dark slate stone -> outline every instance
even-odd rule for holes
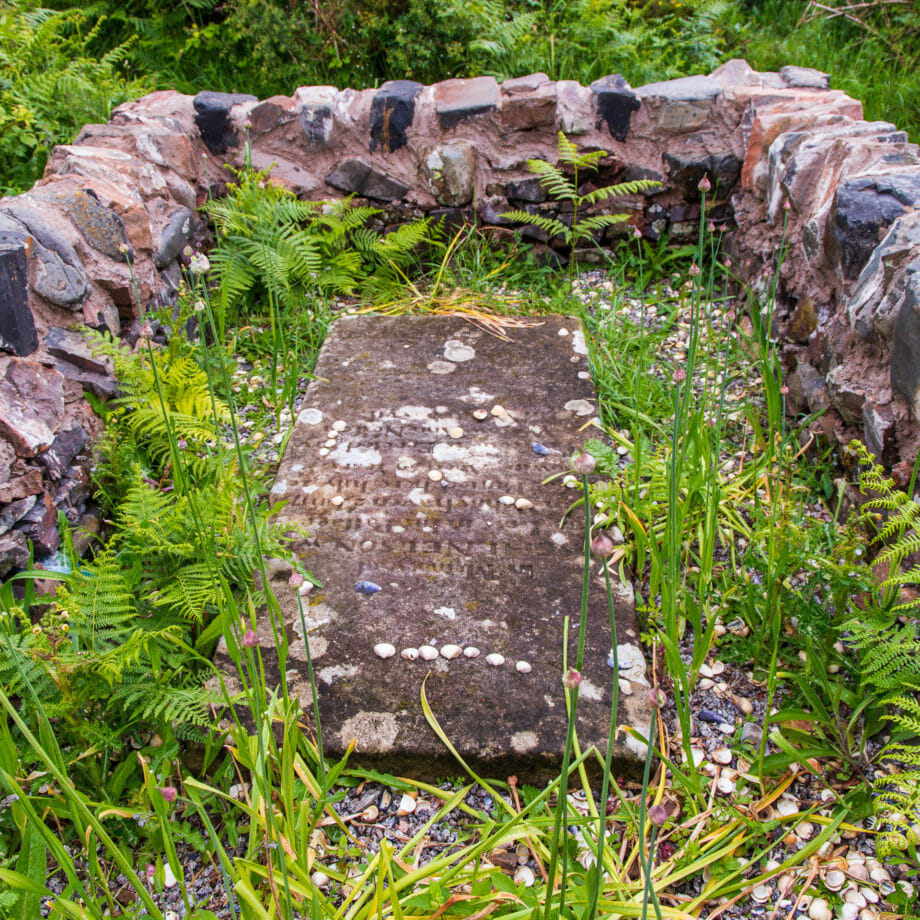
[[[129,244],[124,223],[120,216],[100,202],[94,190],[90,188],[85,188],[63,196],[61,199],[68,216],[81,232],[90,246],[113,260],[125,262],[129,259],[133,260],[134,254]]]
[[[4,576],[13,569],[21,569],[27,564],[29,557],[29,552],[25,537],[17,531],[12,531],[0,536],[0,577]]]
[[[915,414],[920,406],[920,401],[917,397],[920,390],[920,264],[909,267],[901,285],[906,290],[901,308],[894,321],[892,343],[890,357],[890,376],[892,392],[905,398],[913,407]]]
[[[238,136],[232,128],[229,115],[231,108],[235,105],[258,100],[256,96],[248,94],[232,94],[209,91],[202,91],[195,96],[193,102],[196,113],[196,124],[203,140],[210,152],[216,155],[223,155],[230,148],[238,147],[239,142]]]
[[[0,232],[0,350],[19,356],[31,354],[38,348],[38,337],[29,302],[28,263],[28,236],[24,233]]]
[[[58,530],[57,509],[47,494],[42,496],[29,513],[24,516],[17,524],[16,529],[27,540],[32,542],[36,557],[41,558],[51,555],[56,552],[60,545],[60,536]]]
[[[163,230],[159,247],[154,257],[155,264],[158,269],[163,269],[178,257],[184,247],[190,239],[194,228],[194,213],[188,208],[181,208],[172,214]]]
[[[360,196],[385,201],[394,201],[403,199],[409,190],[408,186],[391,178],[381,171],[362,160],[357,158],[349,158],[341,163],[325,180],[331,186],[347,193],[354,193]]]
[[[110,374],[114,371],[111,358],[103,355],[96,355],[87,339],[77,331],[65,329],[58,327],[51,327],[45,339],[45,347],[50,354],[68,361],[78,367],[95,373]]]
[[[619,180],[622,182],[631,182],[641,180],[650,180],[663,183],[664,177],[661,173],[655,170],[635,165],[628,165]],[[644,190],[641,194],[647,197],[653,196],[661,193],[664,190],[663,185]]]
[[[892,223],[909,208],[920,206],[920,174],[869,176],[848,180],[838,187],[829,219],[826,247],[831,264],[839,266],[845,278],[856,279]]]
[[[538,178],[530,178],[518,181],[505,184],[505,194],[510,203],[540,203],[546,201],[547,196]]]
[[[37,457],[38,463],[45,468],[50,478],[56,481],[63,477],[76,457],[89,441],[89,437],[86,431],[78,424],[69,430],[58,434],[49,448]]]
[[[830,79],[828,74],[812,68],[793,66],[783,66],[779,71],[785,83],[791,87],[824,90],[830,89]]]
[[[4,204],[2,210],[8,213],[26,228],[29,233],[43,246],[56,254],[68,265],[82,269],[82,264],[73,246],[61,233],[49,226],[39,210],[21,203],[16,198]]]
[[[407,142],[407,130],[411,125],[414,117],[415,101],[423,88],[422,84],[407,80],[386,81],[375,95],[372,103],[370,121],[370,151],[374,153],[379,147],[385,152],[392,152],[405,146]]]
[[[632,113],[640,108],[641,102],[624,78],[619,73],[601,78],[590,85],[598,118],[596,125],[598,129],[605,123],[613,139],[624,142],[627,138]]]
[[[326,143],[330,139],[333,120],[333,113],[330,105],[317,105],[313,106],[304,106],[301,112],[300,120],[302,129],[308,141],[315,145]]]
[[[663,159],[666,165],[669,183],[680,191],[684,198],[698,199],[702,196],[697,186],[704,176],[708,176],[712,189],[707,195],[707,199],[725,198],[740,178],[742,163],[734,154],[729,153],[720,155],[698,156],[682,156],[664,152]]]

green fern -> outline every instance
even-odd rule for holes
[[[885,544],[877,559],[889,565],[877,602],[868,606],[859,619],[845,624],[846,633],[860,660],[862,687],[881,696],[889,708],[886,717],[892,728],[892,738],[879,755],[897,766],[898,771],[873,783],[876,794],[873,805],[878,824],[877,851],[881,858],[920,844],[920,701],[920,640],[917,613],[920,608],[920,598],[900,596],[904,585],[920,585],[920,565],[904,569],[905,561],[920,548],[920,507],[912,497],[899,490],[863,444],[855,441],[849,445],[861,467],[860,490],[869,498],[862,507],[861,523],[875,530],[875,541]]]
[[[653,180],[638,180],[600,188],[582,195],[578,193],[585,171],[596,171],[599,163],[608,154],[604,149],[579,153],[577,147],[560,131],[558,135],[557,154],[559,162],[569,168],[570,176],[559,166],[540,159],[530,159],[527,164],[530,172],[538,177],[541,186],[553,201],[572,201],[573,209],[571,226],[558,219],[519,210],[506,211],[500,216],[515,222],[537,227],[552,237],[559,237],[570,249],[569,265],[570,285],[574,276],[575,251],[578,244],[589,240],[593,243],[597,234],[610,226],[628,220],[628,214],[606,214],[580,218],[582,209],[608,199],[638,194],[661,184]]]

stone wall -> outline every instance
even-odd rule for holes
[[[78,331],[81,324],[131,336],[146,305],[175,296],[183,248],[207,238],[195,209],[229,178],[224,163],[242,164],[247,132],[253,161],[304,198],[320,199],[354,194],[384,209],[383,227],[426,213],[493,226],[496,237],[514,234],[499,215],[510,207],[565,217],[566,207],[550,202],[525,165],[529,157],[553,158],[560,129],[583,148],[609,151],[593,181],[600,185],[637,178],[659,178],[662,188],[602,207],[630,213],[630,223],[607,230],[606,243],[637,227],[647,238],[696,239],[700,208],[699,181],[709,177],[714,220],[728,227],[727,248],[740,275],[755,286],[768,284],[784,239],[789,249],[782,267],[777,318],[792,400],[803,410],[827,410],[820,424],[828,435],[843,439],[859,431],[873,450],[902,476],[916,454],[920,428],[920,155],[893,124],[863,121],[861,103],[829,88],[827,76],[801,67],[757,74],[742,61],[731,61],[710,74],[632,88],[617,74],[586,87],[537,74],[497,84],[492,78],[456,79],[429,86],[401,80],[363,91],[314,86],[262,101],[248,95],[155,93],[116,109],[107,125],[86,125],[72,144],[55,148],[43,179],[24,195],[0,200],[0,573],[25,562],[27,538],[42,557],[58,546],[54,524],[59,508],[75,523],[93,523],[84,513],[89,490],[88,448],[100,429],[83,390],[105,400],[116,391],[109,365],[88,350]],[[532,227],[523,231],[550,259],[565,260],[565,249]]]

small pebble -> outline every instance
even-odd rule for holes
[[[338,432],[344,431],[347,427],[347,423],[342,420],[336,420],[332,425],[332,429]]]
[[[513,496],[509,495],[504,495],[499,498],[499,503],[503,505],[509,506],[514,504],[515,500]]]
[[[344,498],[340,495],[336,495],[330,500],[332,505],[337,506],[341,506],[344,502]]]
[[[419,656],[419,650],[413,647],[409,647],[401,650],[401,657],[407,660],[411,661],[416,660]]]
[[[618,684],[620,693],[625,696],[633,695],[633,688],[631,682],[624,678],[618,678]]]
[[[729,735],[734,734],[735,726],[729,723],[725,722],[721,722],[718,726],[718,730],[725,735]]]
[[[532,449],[534,453],[540,456],[545,456],[551,454],[551,449],[538,442],[532,442]]]
[[[706,709],[701,709],[698,714],[698,718],[703,721],[715,724],[721,723],[723,721],[723,717],[718,713],[712,710]]]
[[[336,446],[336,439],[331,438],[324,442],[324,447],[328,448],[332,448]]]
[[[525,498],[518,498],[514,503],[516,508],[519,510],[529,510],[533,508],[533,503],[529,500]]]
[[[381,586],[371,581],[365,581],[363,580],[356,583],[356,592],[367,595],[371,595],[379,592],[382,590]]]
[[[515,667],[518,672],[524,674],[530,673],[532,671],[532,667],[526,660],[520,660],[516,663]]]
[[[419,647],[420,657],[424,660],[430,661],[435,659],[440,655],[437,649],[429,645],[423,645]]]
[[[462,654],[462,649],[458,646],[454,644],[446,644],[440,648],[440,655],[446,659],[452,660],[458,657]]]
[[[430,481],[436,482],[441,481],[443,477],[443,473],[439,470],[435,469],[428,472],[428,477]]]
[[[311,880],[318,889],[329,885],[330,877],[323,872],[317,870],[312,873]]]
[[[753,703],[748,699],[740,696],[734,695],[732,697],[732,701],[736,708],[743,714],[748,715],[753,713]]]
[[[374,652],[379,658],[386,659],[392,657],[396,652],[395,646],[389,643],[379,643],[374,646]]]
[[[505,660],[504,656],[498,653],[491,653],[486,656],[486,661],[489,665],[498,667],[504,664]]]

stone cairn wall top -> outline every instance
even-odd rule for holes
[[[630,211],[630,223],[651,240],[666,232],[675,241],[696,238],[700,207],[699,180],[706,174],[712,183],[713,220],[728,225],[728,249],[740,277],[757,285],[771,277],[784,234],[789,250],[782,268],[777,322],[793,403],[811,411],[826,410],[820,425],[842,441],[860,432],[871,449],[903,476],[912,462],[920,437],[920,155],[901,130],[888,123],[863,121],[861,103],[829,88],[827,75],[801,67],[761,74],[735,59],[710,74],[633,88],[618,74],[585,86],[536,74],[499,83],[489,77],[447,80],[432,86],[398,80],[364,91],[317,86],[261,101],[250,95],[155,93],[117,108],[106,125],[87,125],[70,145],[55,147],[44,176],[28,193],[0,200],[0,574],[26,562],[26,539],[33,540],[39,559],[57,549],[56,510],[85,525],[89,485],[85,449],[100,428],[83,395],[85,389],[106,400],[115,392],[110,366],[87,349],[77,328],[82,324],[130,336],[146,306],[175,297],[184,245],[200,243],[206,232],[194,209],[228,180],[223,163],[242,164],[247,130],[253,162],[305,198],[320,199],[353,194],[384,208],[384,227],[425,213],[486,224],[499,239],[515,232],[498,216],[510,206],[566,216],[526,170],[528,157],[553,158],[560,129],[583,148],[609,150],[594,181],[601,184],[642,177],[661,179],[662,189],[605,207]],[[557,242],[528,227],[522,232],[548,251]],[[631,227],[610,228],[607,243]]]

